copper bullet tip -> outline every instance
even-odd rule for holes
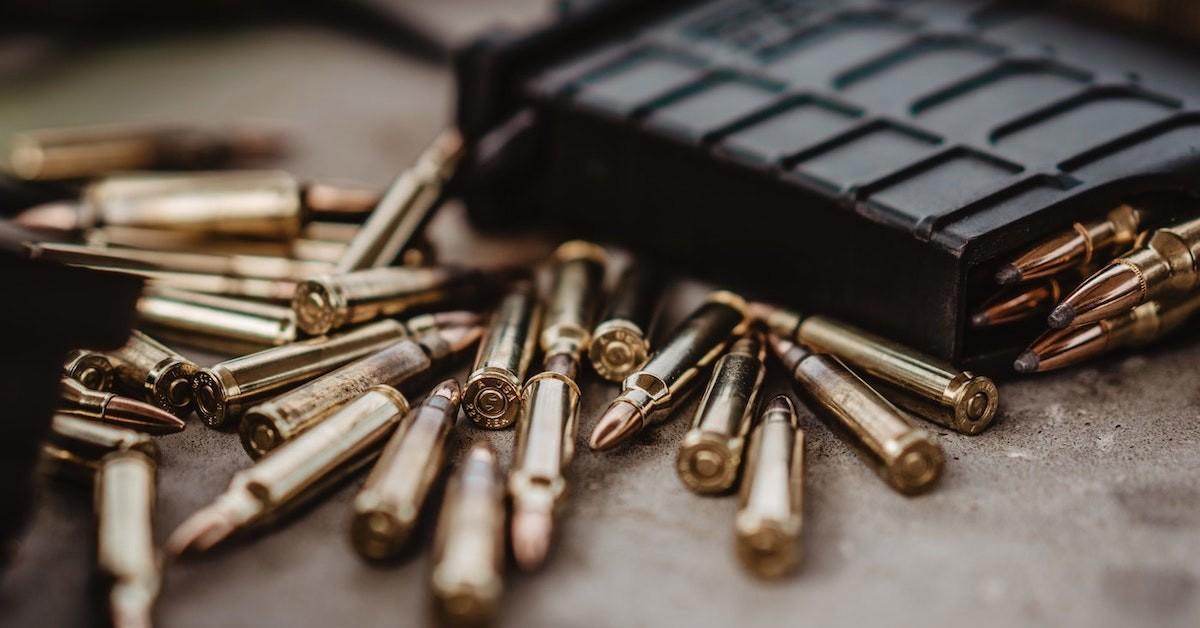
[[[642,428],[642,418],[641,413],[636,406],[626,401],[618,399],[607,408],[591,434],[589,441],[589,446],[592,450],[601,451],[610,449],[629,438]]]
[[[1013,367],[1018,373],[1027,374],[1037,372],[1039,367],[1040,361],[1039,357],[1033,351],[1024,351],[1014,362]]]
[[[1000,285],[1010,285],[1018,283],[1022,281],[1023,277],[1022,273],[1014,266],[1010,264],[1003,267],[996,273],[995,278],[996,283]]]
[[[231,535],[237,527],[236,522],[224,512],[214,506],[209,506],[195,513],[181,524],[170,536],[164,546],[168,555],[174,557],[206,551]]]
[[[186,425],[184,420],[154,406],[150,404],[119,396],[113,396],[106,404],[104,415],[105,422],[143,432],[158,435],[178,433],[185,429]]]
[[[553,530],[553,519],[551,513],[542,509],[531,508],[518,504],[515,508],[511,526],[513,553],[514,558],[521,569],[528,572],[538,570],[543,564],[548,554]]]
[[[1067,303],[1057,305],[1047,319],[1047,324],[1053,329],[1062,329],[1070,325],[1076,317],[1076,312],[1074,307]]]
[[[1146,280],[1135,266],[1119,260],[1104,268],[1089,278],[1068,295],[1051,316],[1050,326],[1057,329],[1070,325],[1075,326],[1094,322],[1124,314],[1144,301],[1147,293]]]

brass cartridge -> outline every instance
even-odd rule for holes
[[[395,429],[408,408],[408,402],[397,390],[385,385],[370,386],[318,424],[250,467],[235,474],[227,490],[208,506],[195,513],[173,532],[166,544],[168,553],[174,556],[205,551],[239,531],[273,522],[307,499],[313,497],[375,460],[383,444]]]
[[[96,476],[94,498],[97,523],[97,565],[109,586],[108,603],[112,626],[120,628],[151,626],[154,605],[161,587],[161,564],[153,534],[156,494],[156,464],[151,458],[137,450],[122,450],[107,455],[101,462]]]
[[[109,354],[115,368],[116,378],[120,386],[138,395],[147,401],[177,416],[184,417],[191,413],[194,404],[191,393],[192,380],[199,370],[198,366],[142,332],[133,329],[129,339],[124,346]]]
[[[332,412],[373,385],[383,384],[399,387],[439,365],[474,343],[480,335],[478,328],[453,328],[427,333],[418,338],[400,340],[384,349],[349,363],[283,395],[249,408],[243,417],[240,428],[241,444],[251,457],[257,459],[324,420]]]
[[[619,383],[644,363],[651,351],[649,339],[661,285],[660,276],[654,268],[640,262],[632,264],[623,272],[611,297],[606,310],[593,332],[589,350],[589,358],[595,371],[604,379]]]
[[[298,283],[310,276],[328,271],[330,264],[300,261],[279,257],[256,255],[221,255],[189,252],[151,251],[127,248],[111,248],[51,242],[26,244],[31,259],[42,259],[66,264],[103,267],[121,269],[213,275],[235,278],[254,278]]]
[[[531,281],[520,281],[515,284],[510,292],[503,298],[492,316],[489,327],[479,349],[472,372],[466,382],[463,397],[463,410],[478,426],[489,429],[503,429],[513,424],[520,409],[520,392],[528,366],[533,356],[541,314],[535,287]]]
[[[676,463],[676,470],[682,482],[692,491],[703,494],[721,493],[732,487],[736,480],[742,457],[743,442],[752,421],[756,398],[765,374],[765,344],[756,332],[735,341],[729,352],[718,360],[707,388],[694,415],[691,428],[685,435],[679,448]]]
[[[622,392],[608,407],[591,434],[589,445],[594,450],[610,449],[650,425],[664,420],[675,401],[685,393],[699,374],[723,352],[732,338],[745,333],[749,324],[746,301],[731,292],[719,291],[711,294],[706,301],[676,328],[669,339],[644,365],[625,379]]]
[[[183,420],[172,414],[152,405],[117,395],[113,393],[90,390],[74,379],[63,377],[60,382],[59,412],[101,423],[128,428],[152,434],[169,434],[181,431],[187,426]]]
[[[96,352],[76,349],[69,352],[63,368],[64,375],[74,379],[90,389],[103,392],[110,392],[114,376],[114,366],[107,356]]]
[[[203,348],[212,348],[214,344],[226,346],[240,352],[287,344],[295,341],[297,336],[293,314],[290,309],[242,300],[162,288],[152,288],[145,291],[138,304],[138,315],[141,323],[149,327],[156,335]]]
[[[324,275],[308,279],[298,286],[292,304],[294,315],[301,330],[310,335],[319,335],[353,324],[395,315],[418,308],[451,301],[473,282],[484,280],[481,274],[455,267],[422,268],[384,267],[336,275]]]
[[[607,257],[604,249],[592,243],[581,241],[570,241],[559,246],[554,254],[554,279],[547,299],[539,341],[542,351],[548,359],[555,355],[570,356],[577,364],[587,350],[591,337],[591,329],[599,299]]]
[[[899,344],[825,316],[804,314],[756,302],[753,307],[756,317],[763,322],[772,333],[801,344],[819,353],[828,353],[868,376],[891,401],[927,420],[967,435],[978,434],[988,427],[995,416],[998,406],[998,389],[989,378],[966,371],[958,371],[952,365]]]
[[[840,428],[839,432],[850,437],[881,477],[899,493],[913,494],[927,490],[940,476],[944,460],[942,449],[931,434],[910,424],[904,414],[847,368],[837,357],[812,353],[790,341],[773,335],[770,340],[773,350],[786,370],[797,383],[811,409],[820,416]]]
[[[354,501],[354,512],[351,529],[351,538],[356,551],[366,559],[379,560],[393,557],[401,551],[418,519],[430,490],[444,466],[446,443],[457,419],[461,398],[461,388],[452,378],[437,385],[424,402],[408,414],[401,428],[393,435]]]
[[[326,229],[322,224],[312,223],[305,226],[304,237],[285,241],[256,239],[179,231],[175,230],[119,226],[103,226],[87,230],[84,234],[84,242],[90,247],[122,250],[131,249],[153,252],[157,251],[228,255],[240,255],[290,259],[321,264],[324,268],[331,268],[345,249],[345,242],[307,237],[309,232]],[[338,225],[337,230],[354,229],[353,225]]]
[[[791,572],[800,561],[802,553],[800,538],[803,524],[803,507],[805,460],[805,433],[799,429],[795,409],[788,397],[781,395],[772,400],[763,411],[761,420],[750,438],[735,524],[737,554],[744,566],[756,575],[765,578],[778,578]]]
[[[485,442],[477,442],[468,452],[458,471],[449,484],[438,520],[432,557],[431,586],[436,614],[446,625],[479,625],[487,623],[495,614],[503,588],[505,506],[503,486],[500,480],[495,451]]]

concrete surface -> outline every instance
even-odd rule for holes
[[[735,498],[699,498],[683,489],[672,468],[691,403],[671,422],[627,448],[605,456],[588,452],[582,441],[615,388],[588,377],[570,500],[550,563],[540,575],[510,573],[501,626],[731,626],[735,625],[1116,626],[1142,625],[1196,627],[1200,618],[1200,348],[1192,338],[1139,355],[1120,355],[1065,373],[1002,384],[1002,417],[978,438],[941,433],[948,469],[940,486],[928,495],[907,499],[892,492],[843,444],[806,412],[810,440],[804,564],[797,576],[774,584],[755,581],[737,566],[731,547]],[[349,178],[382,184],[410,159],[447,117],[450,82],[445,72],[312,27],[280,27],[124,43],[114,47],[76,51],[38,71],[8,76],[0,86],[0,134],[40,125],[159,118],[218,122],[254,118],[279,119],[299,138],[297,154],[285,164],[302,175]],[[360,480],[354,480],[283,527],[194,561],[169,565],[158,615],[161,626],[357,626],[426,624],[427,534],[413,558],[385,568],[359,562],[347,542],[348,506]],[[0,626],[69,626],[87,623],[98,615],[88,600],[93,528],[87,491],[50,484],[7,572],[0,576]],[[163,438],[157,535],[161,538],[225,487],[231,474],[249,463],[234,434],[214,432],[194,423],[182,434]],[[434,222],[434,239],[446,259],[476,263],[536,258],[554,245],[536,236],[496,237],[471,231],[458,207],[449,207]],[[535,2],[478,2],[439,8],[439,17],[457,25],[515,7],[527,12]],[[487,437],[508,457],[513,433],[481,433],[460,422],[459,443]],[[686,285],[670,297],[675,321],[704,293]],[[768,385],[774,392],[788,390],[776,373]]]

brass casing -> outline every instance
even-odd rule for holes
[[[286,241],[257,239],[170,230],[106,225],[90,229],[83,236],[88,246],[113,250],[138,249],[148,251],[187,252],[211,255],[252,256],[282,258],[322,264],[329,268],[339,259],[345,249],[345,242],[308,236],[310,232],[323,236],[328,227],[321,223],[311,223],[305,226],[303,237]],[[354,225],[338,225],[332,236],[341,236],[340,231],[345,228],[354,229]]]
[[[620,382],[644,363],[651,351],[649,335],[655,314],[660,284],[658,274],[653,270],[636,263],[629,266],[620,277],[600,322],[593,331],[589,351],[589,358],[597,374],[609,381]]]
[[[88,420],[60,414],[53,417],[50,429],[43,445],[41,459],[46,473],[89,482],[105,456],[116,451],[133,450],[141,452],[154,461],[159,460],[159,450],[154,440],[148,435],[128,429],[107,425]]]
[[[768,408],[750,438],[735,524],[737,554],[743,565],[755,575],[765,578],[778,578],[791,572],[802,559],[802,546],[800,539],[803,523],[803,509],[805,462],[805,433],[798,428],[796,415],[789,400],[785,410],[777,407]]]
[[[176,353],[141,331],[133,330],[126,344],[109,355],[114,365],[118,384],[136,393],[147,401],[181,418],[191,413],[194,405],[191,393],[192,381],[199,369],[197,365]]]
[[[603,248],[585,241],[570,241],[559,246],[555,253],[554,281],[547,298],[539,342],[545,356],[564,355],[572,356],[578,361],[587,350],[591,337],[593,319],[599,302],[601,286],[607,261],[607,255]]]
[[[388,266],[407,248],[413,245],[416,237],[442,195],[442,188],[456,170],[463,153],[463,142],[457,131],[450,130],[442,133],[419,157],[415,165],[397,177],[352,240],[335,268],[335,273],[347,273],[359,270]]]
[[[268,349],[222,362],[198,373],[193,380],[193,393],[198,413],[206,425],[216,428],[226,425],[238,417],[249,405],[304,383],[410,336],[409,331],[404,324],[393,319],[386,319],[331,336],[323,336]]]
[[[74,379],[90,389],[105,392],[110,392],[115,372],[114,365],[108,357],[100,353],[79,349],[69,352],[63,367],[63,374]]]
[[[1107,348],[1144,346],[1176,330],[1189,320],[1200,308],[1200,294],[1195,294],[1185,299],[1171,302],[1153,301],[1137,306],[1126,315],[1101,321],[1110,337]]]
[[[889,340],[864,331],[828,317],[816,315],[806,316],[780,309],[766,323],[773,332],[811,348],[814,352],[831,354],[847,364],[862,371],[894,403],[930,421],[968,435],[978,434],[988,427],[994,418],[998,407],[998,389],[989,378],[954,369],[952,365]]]
[[[94,486],[94,505],[97,522],[97,567],[111,587],[108,593],[109,607],[113,625],[150,625],[152,607],[161,587],[161,564],[153,534],[156,494],[156,464],[150,457],[137,450],[118,450],[104,457],[99,466]]]
[[[492,316],[489,327],[482,341],[471,373],[466,382],[463,395],[463,410],[478,426],[488,429],[503,429],[513,424],[520,409],[520,394],[525,375],[533,356],[541,316],[536,291],[531,281],[520,281],[501,301]]]
[[[353,324],[395,315],[419,307],[445,301],[452,293],[453,284],[462,280],[468,275],[467,271],[450,267],[422,268],[383,267],[337,275],[324,275],[306,280],[297,287],[292,306],[298,326],[307,334],[318,335]]]
[[[495,453],[486,442],[478,442],[469,450],[457,473],[449,484],[438,520],[432,557],[431,585],[436,613],[447,625],[481,625],[495,615],[503,589],[503,571],[506,548],[504,536],[505,522],[504,490],[498,475],[498,466]]]
[[[1193,292],[1200,283],[1200,219],[1195,219],[1154,231],[1143,244],[1141,248],[1113,262],[1127,267],[1139,276],[1142,288],[1142,301],[1183,296]]]
[[[272,280],[295,283],[329,270],[330,264],[303,261],[266,255],[223,254],[171,251],[146,250],[46,242],[27,245],[31,257],[68,264],[169,273],[189,273],[227,277]]]
[[[756,398],[765,375],[765,348],[760,337],[752,335],[736,341],[729,353],[718,359],[709,383],[693,418],[690,430],[686,433],[679,448],[676,461],[676,470],[681,480],[690,490],[702,494],[716,494],[728,490],[736,481],[742,458],[743,443],[752,421]]]
[[[356,550],[364,559],[379,560],[394,557],[402,550],[416,524],[432,487],[444,467],[446,443],[456,421],[462,394],[456,381],[450,380],[438,386],[423,404],[409,412],[400,429],[393,435],[354,501],[351,539]],[[449,394],[444,396],[436,393],[445,389]]]
[[[243,447],[251,457],[257,459],[315,425],[319,424],[340,406],[357,397],[372,386],[383,384],[395,387],[428,370],[433,362],[420,343],[413,340],[401,340],[382,350],[345,365],[285,394],[249,408],[243,417],[239,431]]]
[[[155,288],[145,292],[137,305],[140,322],[153,329],[158,336],[169,336],[173,341],[210,349],[215,345],[242,351],[247,348],[254,350],[291,343],[296,340],[296,328],[291,310],[271,305],[177,290]]]
[[[573,458],[580,398],[579,386],[567,375],[551,371],[546,371],[532,377],[525,385],[522,396],[521,410],[517,424],[513,460],[507,483],[509,493],[515,501],[527,507],[551,513],[561,503],[566,491],[564,470]]]
[[[82,196],[86,208],[96,216],[90,223],[198,232],[209,234],[238,235],[289,240],[300,235],[302,220],[299,182],[284,171],[215,171],[201,173],[120,175],[108,177],[85,187]]]
[[[821,354],[811,354],[799,361],[792,374],[801,387],[814,412],[844,428],[851,436],[882,478],[898,492],[909,494],[919,493],[932,486],[940,476],[944,460],[942,449],[931,434],[910,424],[903,413],[854,374],[837,357]]]

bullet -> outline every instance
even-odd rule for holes
[[[60,395],[59,412],[98,422],[131,429],[151,434],[168,434],[182,431],[186,426],[183,420],[152,405],[110,393],[89,390],[73,379],[63,377],[60,383]]]
[[[749,324],[747,303],[739,296],[729,292],[719,291],[710,294],[707,300],[674,330],[669,340],[639,369],[625,379],[622,392],[606,409],[590,436],[589,445],[593,450],[608,450],[627,440],[649,425],[664,419],[675,400],[683,395],[701,372],[721,354],[733,337],[744,334]]]
[[[137,307],[140,323],[151,328],[157,336],[171,339],[178,343],[211,350],[231,349],[235,353],[243,353],[294,342],[297,336],[294,318],[290,309],[261,303],[170,289],[152,287],[144,291]]]
[[[456,421],[461,399],[461,388],[455,380],[449,379],[436,386],[424,402],[409,413],[398,430],[392,436],[354,501],[354,511],[351,528],[351,540],[357,552],[367,560],[381,560],[395,557],[403,548],[416,524],[431,489],[444,466],[446,443]]]
[[[192,380],[199,370],[198,366],[144,333],[134,329],[124,346],[108,354],[114,366],[117,383],[126,390],[136,394],[154,405],[180,417],[186,417],[193,409],[191,390]]]
[[[109,454],[102,461],[96,477],[94,501],[97,521],[97,566],[108,586],[108,605],[112,625],[116,628],[140,628],[151,626],[153,610],[161,585],[161,565],[153,535],[153,528],[156,494],[156,463],[142,452],[127,449]]]
[[[83,235],[84,242],[90,247],[120,250],[130,249],[146,251],[158,251],[229,255],[244,255],[290,259],[321,264],[330,269],[345,250],[345,242],[321,238],[310,237],[309,232],[324,231],[324,226],[314,223],[306,225],[301,238],[286,240],[269,240],[178,231],[174,230],[119,226],[103,226],[87,230]],[[355,226],[337,224],[338,229],[348,227],[353,232]]]
[[[1028,350],[1020,355],[1013,365],[1019,373],[1043,372],[1075,365],[1094,357],[1120,348],[1145,346],[1179,328],[1200,309],[1200,295],[1193,295],[1181,301],[1151,301],[1137,306],[1131,311],[1110,319],[1048,332],[1036,340]]]
[[[742,457],[743,442],[751,424],[756,398],[765,374],[765,344],[756,332],[736,340],[729,352],[718,360],[707,388],[694,416],[690,430],[685,435],[677,454],[676,471],[683,484],[694,492],[702,494],[719,494],[731,488],[736,480]]]
[[[329,270],[330,264],[299,261],[280,257],[253,255],[222,255],[182,252],[152,251],[124,248],[103,248],[92,246],[47,242],[26,244],[30,258],[75,265],[98,266],[121,269],[214,275],[235,278],[250,278],[287,281],[298,283],[309,277]]]
[[[942,449],[931,434],[910,424],[903,413],[857,376],[835,356],[810,352],[791,341],[772,334],[768,339],[773,351],[791,377],[797,382],[811,409],[835,427],[839,433],[850,438],[883,479],[897,491],[906,494],[916,494],[929,488],[940,476],[944,460]]]
[[[418,316],[406,321],[387,319],[358,327],[336,335],[319,337],[267,349],[252,354],[234,358],[200,371],[193,380],[193,391],[198,413],[206,425],[215,428],[224,427],[240,417],[244,409],[255,403],[300,385],[353,361],[384,349],[400,340],[417,336],[441,327],[470,327],[479,323],[479,315],[469,312],[445,312]]]
[[[334,272],[343,273],[391,265],[404,251],[412,245],[440,200],[443,188],[455,172],[464,153],[463,139],[456,130],[442,132],[419,157],[414,166],[398,175],[351,242]]]
[[[180,125],[112,125],[105,126],[47,129],[19,133],[11,142],[9,162],[13,173],[25,180],[61,180],[100,176],[117,171],[164,169],[199,169],[225,166],[236,162],[281,156],[286,151],[283,134],[263,129],[210,129]]]
[[[1035,319],[1049,313],[1058,302],[1064,290],[1065,277],[1052,277],[1048,279],[1002,291],[985,301],[971,317],[972,328],[980,329],[991,328]]]
[[[278,397],[249,408],[243,417],[239,431],[243,447],[251,457],[257,459],[321,422],[335,410],[373,385],[384,384],[398,388],[442,364],[477,341],[481,332],[478,328],[451,328],[427,333],[418,338],[402,340],[330,372]]]
[[[1064,298],[1047,319],[1051,328],[1059,329],[1072,325],[1084,325],[1120,315],[1147,301],[1178,298],[1195,291],[1200,284],[1200,219],[1194,219],[1166,228],[1156,230],[1146,239],[1143,246],[1114,261],[1087,279]]]
[[[520,392],[528,366],[533,356],[541,314],[535,287],[531,281],[518,281],[501,301],[494,313],[477,355],[472,372],[466,382],[463,398],[463,410],[478,426],[488,429],[503,429],[513,424],[520,409]]]
[[[89,389],[104,392],[110,391],[114,376],[114,367],[110,359],[103,354],[91,351],[77,349],[69,352],[63,367],[63,374],[79,382]]]
[[[456,476],[449,483],[437,524],[432,559],[431,585],[436,613],[444,625],[462,626],[487,624],[494,616],[503,590],[503,568],[505,557],[504,531],[505,519],[504,492],[498,473],[498,464],[494,450],[485,442],[477,442],[467,453]]]
[[[95,473],[100,467],[101,460],[109,454],[118,451],[139,451],[156,462],[159,458],[159,450],[153,439],[146,434],[71,416],[59,414],[52,418],[50,430],[42,446],[41,459],[46,473],[53,476],[70,478],[91,484]]]
[[[1085,268],[1098,262],[1102,263],[1132,245],[1150,217],[1150,213],[1144,209],[1124,204],[1109,212],[1103,220],[1073,223],[1072,228],[1034,246],[997,271],[996,281],[1003,286],[1041,278],[1051,277],[1068,270]]]
[[[770,579],[785,576],[796,568],[802,556],[801,534],[803,525],[803,506],[805,463],[805,433],[799,429],[795,409],[789,397],[781,395],[773,399],[763,411],[761,420],[751,436],[735,522],[737,555],[745,567],[757,576]]]
[[[243,301],[262,301],[271,304],[290,304],[296,290],[297,284],[289,281],[246,278],[196,273],[170,272],[87,265],[82,267],[131,275],[143,278],[150,289],[175,290]]]
[[[514,556],[521,569],[532,572],[544,563],[553,537],[555,513],[561,506],[567,487],[564,471],[573,457],[580,398],[580,391],[575,381],[579,365],[588,346],[592,324],[601,290],[607,256],[601,247],[575,240],[560,246],[556,252],[552,286],[548,299],[540,342],[544,355],[545,371],[531,378],[524,387],[518,416],[514,460],[507,485],[513,503],[512,538]]]
[[[420,268],[387,267],[370,269],[337,275],[323,275],[305,280],[296,289],[292,306],[298,326],[308,335],[320,335],[346,326],[404,313],[417,308],[452,302],[474,291],[479,291],[478,284],[487,280],[482,273],[454,267]]]
[[[774,334],[801,344],[818,353],[828,353],[870,377],[873,385],[899,406],[925,419],[964,434],[973,435],[982,432],[993,421],[998,405],[998,390],[991,379],[965,371],[958,371],[950,364],[907,347],[825,316],[804,314],[756,302],[751,306],[755,318],[763,323]]]
[[[228,488],[209,505],[192,515],[171,534],[166,543],[167,554],[174,556],[207,551],[239,531],[269,524],[281,517],[289,510],[366,466],[377,457],[381,447],[396,428],[408,408],[407,400],[395,389],[385,385],[377,385],[366,389],[323,421],[248,468],[235,474]]]
[[[655,315],[661,283],[659,273],[645,262],[634,262],[623,272],[611,297],[607,308],[593,332],[589,350],[589,358],[596,373],[606,380],[619,382],[644,363],[650,352],[649,336]]]

